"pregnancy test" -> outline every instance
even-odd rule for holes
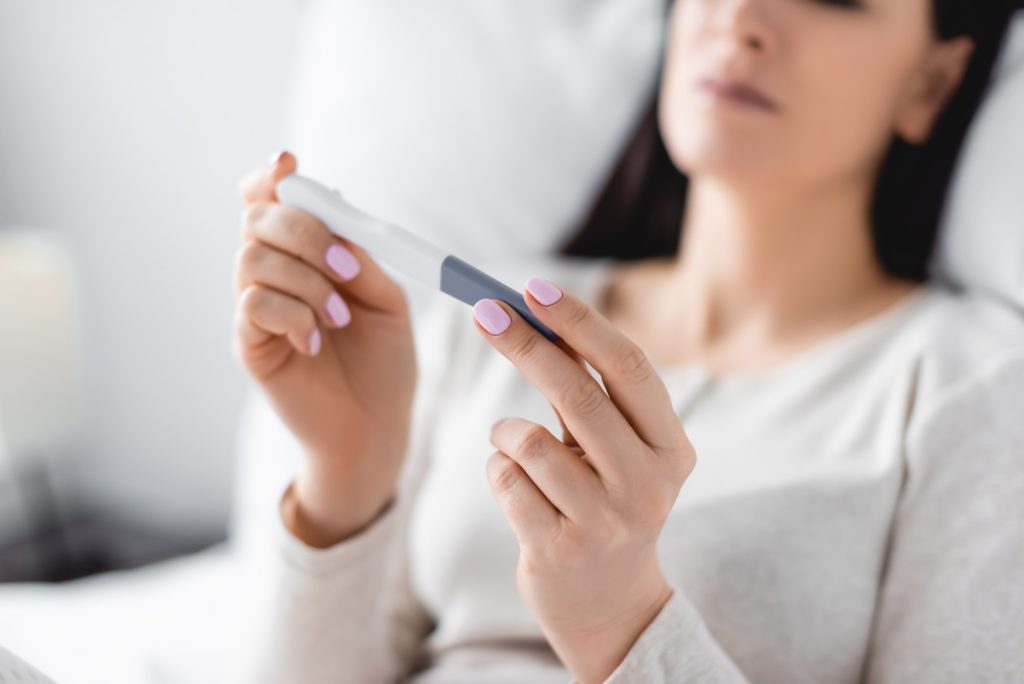
[[[345,200],[339,192],[305,176],[293,174],[280,179],[275,187],[279,202],[306,211],[321,220],[331,232],[358,245],[377,259],[432,289],[439,290],[471,306],[486,298],[504,301],[550,341],[557,341],[557,335],[538,320],[528,307],[522,294],[421,237],[401,227],[366,214]]]

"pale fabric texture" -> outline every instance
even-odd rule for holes
[[[1000,304],[927,286],[894,308],[807,350],[770,372],[713,377],[698,367],[659,369],[699,457],[659,538],[659,556],[675,593],[607,682],[1024,682],[1024,420],[1024,321]],[[326,549],[309,548],[287,531],[278,513],[282,487],[264,501],[271,544],[255,545],[250,559],[271,582],[255,587],[246,679],[277,682],[566,683],[570,681],[514,587],[518,545],[489,489],[484,470],[492,421],[508,414],[535,420],[559,436],[558,423],[545,398],[479,336],[465,305],[442,299],[418,338],[423,376],[416,402],[413,441],[397,500],[372,526],[353,539]],[[493,269],[514,287],[531,275],[544,275],[594,303],[614,263],[604,260]],[[265,404],[260,415],[260,446],[294,459],[299,447]]]

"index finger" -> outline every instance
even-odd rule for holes
[[[642,349],[617,329],[603,316],[577,297],[540,278],[530,278],[526,284],[526,303],[539,320],[554,331],[598,371],[609,396],[643,440],[655,451],[673,451],[688,443],[681,422],[672,405],[667,389]]]
[[[637,464],[635,460],[650,452],[592,375],[536,330],[509,305],[503,301],[483,299],[474,306],[474,323],[494,347],[514,364],[522,373],[551,403],[561,420],[587,454],[590,461],[602,479],[616,485],[623,485],[632,480]],[[503,319],[496,328],[497,318]]]
[[[282,178],[295,172],[297,168],[297,159],[289,152],[283,151],[272,157],[265,167],[254,169],[240,181],[238,188],[243,200],[247,204],[262,202],[276,201],[276,183]]]

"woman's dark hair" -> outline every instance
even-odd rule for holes
[[[969,127],[989,87],[992,73],[1014,11],[1024,7],[1023,0],[933,0],[935,31],[942,40],[964,35],[974,38],[975,50],[960,86],[939,118],[927,143],[913,147],[895,136],[881,167],[872,205],[872,226],[875,251],[882,266],[894,276],[920,281],[925,280],[952,174]],[[579,229],[559,250],[565,256],[616,257],[625,261],[676,254],[689,181],[672,163],[657,125],[657,88],[654,99]]]

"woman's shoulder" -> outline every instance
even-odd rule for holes
[[[915,412],[919,417],[933,413],[956,402],[987,402],[991,396],[1014,397],[1018,405],[1024,402],[1024,311],[991,296],[982,293],[955,291],[939,284],[924,285],[924,305],[920,315],[914,318],[903,339],[909,341],[915,357],[915,370],[917,374]]]
[[[929,374],[929,380],[936,385],[953,385],[1024,354],[1024,311],[991,296],[974,292],[955,291],[938,284],[926,285],[928,303],[914,330],[921,348],[922,371]]]

